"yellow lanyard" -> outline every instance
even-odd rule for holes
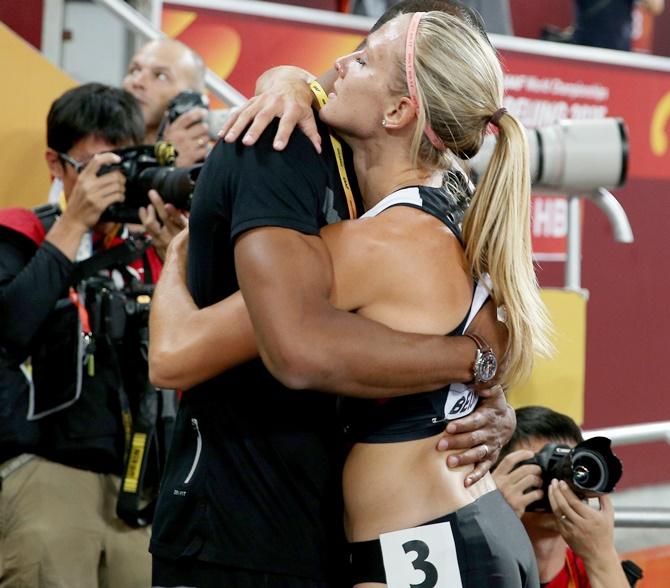
[[[357,219],[357,214],[356,205],[347,174],[344,159],[344,155],[342,146],[339,140],[329,133],[330,138],[333,148],[338,168],[341,181],[346,197],[350,219]],[[326,94],[322,87],[316,79],[309,84],[309,86],[317,101],[319,110],[326,104],[328,99]]]

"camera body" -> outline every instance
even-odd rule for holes
[[[218,133],[235,109],[230,108],[224,109],[210,109],[209,100],[206,96],[198,92],[191,90],[181,91],[177,96],[175,96],[169,104],[159,131],[159,138],[167,125],[173,123],[178,117],[194,108],[203,108],[208,110],[207,116],[204,120],[208,126],[209,138],[214,141],[218,140]]]
[[[530,459],[519,462],[514,468],[527,464],[540,466],[541,470],[543,498],[528,505],[526,512],[550,512],[551,508],[548,498],[548,488],[552,479],[564,480],[579,498],[587,498],[611,492],[622,476],[622,463],[611,450],[611,440],[605,437],[593,437],[573,447],[558,443],[550,443],[546,445]]]
[[[113,151],[122,158],[120,163],[101,166],[97,176],[119,169],[126,178],[124,202],[110,205],[101,216],[101,221],[140,223],[138,211],[140,207],[147,207],[150,203],[148,191],[155,188],[166,203],[170,203],[180,210],[189,210],[195,182],[203,164],[182,168],[174,167],[176,155],[173,147],[168,143],[160,141],[154,145],[140,145]]]
[[[201,108],[209,110],[209,100],[204,94],[191,90],[187,90],[179,93],[171,100],[166,111],[165,116],[168,123],[172,123],[181,115],[195,108]]]

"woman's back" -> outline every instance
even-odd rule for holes
[[[333,299],[335,303],[398,330],[446,335],[463,326],[472,304],[474,283],[467,269],[463,250],[446,192],[433,188],[410,188],[396,193],[405,204],[393,206],[373,217],[327,227],[322,233],[332,255],[335,273]],[[448,470],[445,466],[445,455],[434,448],[445,426],[445,414],[433,405],[446,404],[449,388],[429,393],[391,399],[381,403],[373,400],[343,399],[344,417],[355,428],[350,432],[356,442],[348,456],[343,478],[348,534],[351,541],[368,540],[390,530],[416,525],[466,505],[493,486],[489,476],[473,488],[465,489],[464,479],[473,467]],[[384,205],[392,195],[379,204]]]

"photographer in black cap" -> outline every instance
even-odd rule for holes
[[[99,175],[101,166],[120,163],[120,156],[109,151],[142,143],[144,124],[137,101],[124,90],[93,83],[70,89],[53,102],[48,116],[46,161],[51,174],[63,182],[62,215],[52,204],[31,211],[20,208],[0,210],[0,461],[2,540],[0,551],[0,586],[74,586],[147,587],[150,583],[149,528],[133,528],[116,516],[117,499],[132,420],[148,385],[146,362],[142,354],[142,314],[148,314],[148,303],[124,298],[125,288],[132,284],[139,289],[157,279],[162,264],[155,251],[142,243],[133,248],[121,224],[99,222],[102,213],[112,204],[124,201],[125,176],[117,169]],[[23,364],[30,357],[30,369]],[[131,301],[136,313],[130,314]]]
[[[578,588],[625,588],[634,584],[639,568],[630,562],[624,562],[623,568],[614,546],[614,512],[611,500],[607,494],[599,496],[600,510],[593,508],[581,500],[564,480],[552,480],[546,497],[543,488],[541,465],[518,463],[531,459],[548,443],[559,443],[573,447],[583,441],[581,430],[571,417],[540,406],[528,406],[516,410],[517,427],[509,443],[503,447],[493,477],[500,491],[521,519],[531,540],[538,564],[542,585],[551,588],[573,587]],[[551,510],[528,512],[528,506],[547,497]],[[624,574],[624,567],[631,572]]]

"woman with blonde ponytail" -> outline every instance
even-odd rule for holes
[[[441,12],[403,14],[370,35],[364,49],[337,61],[338,80],[319,116],[351,145],[366,212],[361,219],[328,226],[320,232],[331,253],[334,269],[332,303],[401,330],[423,333],[461,334],[488,297],[503,311],[508,334],[507,350],[498,377],[505,386],[517,384],[529,375],[535,355],[549,353],[549,324],[536,281],[530,244],[530,185],[525,134],[519,122],[502,106],[503,75],[495,52],[482,36],[458,19]],[[350,546],[353,582],[356,588],[388,586],[539,587],[533,553],[524,529],[488,475],[467,489],[463,483],[471,467],[445,470],[443,458],[434,448],[446,422],[469,414],[477,404],[477,394],[465,383],[436,391],[379,401],[348,397],[342,400],[342,415],[352,442],[343,473],[346,531]],[[477,187],[460,228],[457,183],[442,180],[455,177],[454,156],[464,160],[476,154],[488,129],[495,128],[499,137],[490,165]]]
[[[519,122],[502,107],[503,76],[496,54],[483,35],[458,18],[444,12],[400,14],[370,35],[363,49],[336,61],[337,81],[319,115],[351,148],[364,211],[361,219],[332,223],[319,232],[332,261],[331,305],[404,332],[433,335],[473,335],[465,365],[481,353],[491,359],[480,336],[466,332],[477,312],[489,303],[504,310],[508,346],[496,377],[507,386],[521,381],[529,374],[535,354],[548,351],[548,322],[535,279],[530,246],[530,191],[525,136]],[[449,422],[473,414],[480,400],[472,381],[428,391],[379,400],[380,391],[357,388],[341,401],[341,416],[349,443],[342,481],[352,582],[358,588],[413,586],[424,588],[536,588],[539,582],[533,551],[522,524],[496,488],[489,473],[470,485],[475,465],[445,467],[445,453],[435,449]],[[468,182],[454,161],[475,156],[490,128],[498,129],[497,150],[463,217],[463,202],[470,194]],[[207,361],[221,361],[216,369],[228,369],[223,358],[231,349],[209,344]],[[481,382],[494,375],[475,363],[474,380]],[[179,314],[179,334],[189,326],[186,312]],[[263,494],[263,504],[272,508],[273,489]],[[478,444],[484,460],[497,449]],[[324,414],[310,414],[311,424],[325,422]],[[212,329],[224,332],[226,325],[211,320]],[[358,355],[368,357],[363,343],[354,349]],[[505,334],[501,335],[496,348],[505,348]],[[318,359],[332,363],[331,356],[323,352]],[[179,359],[182,367],[192,353]]]

